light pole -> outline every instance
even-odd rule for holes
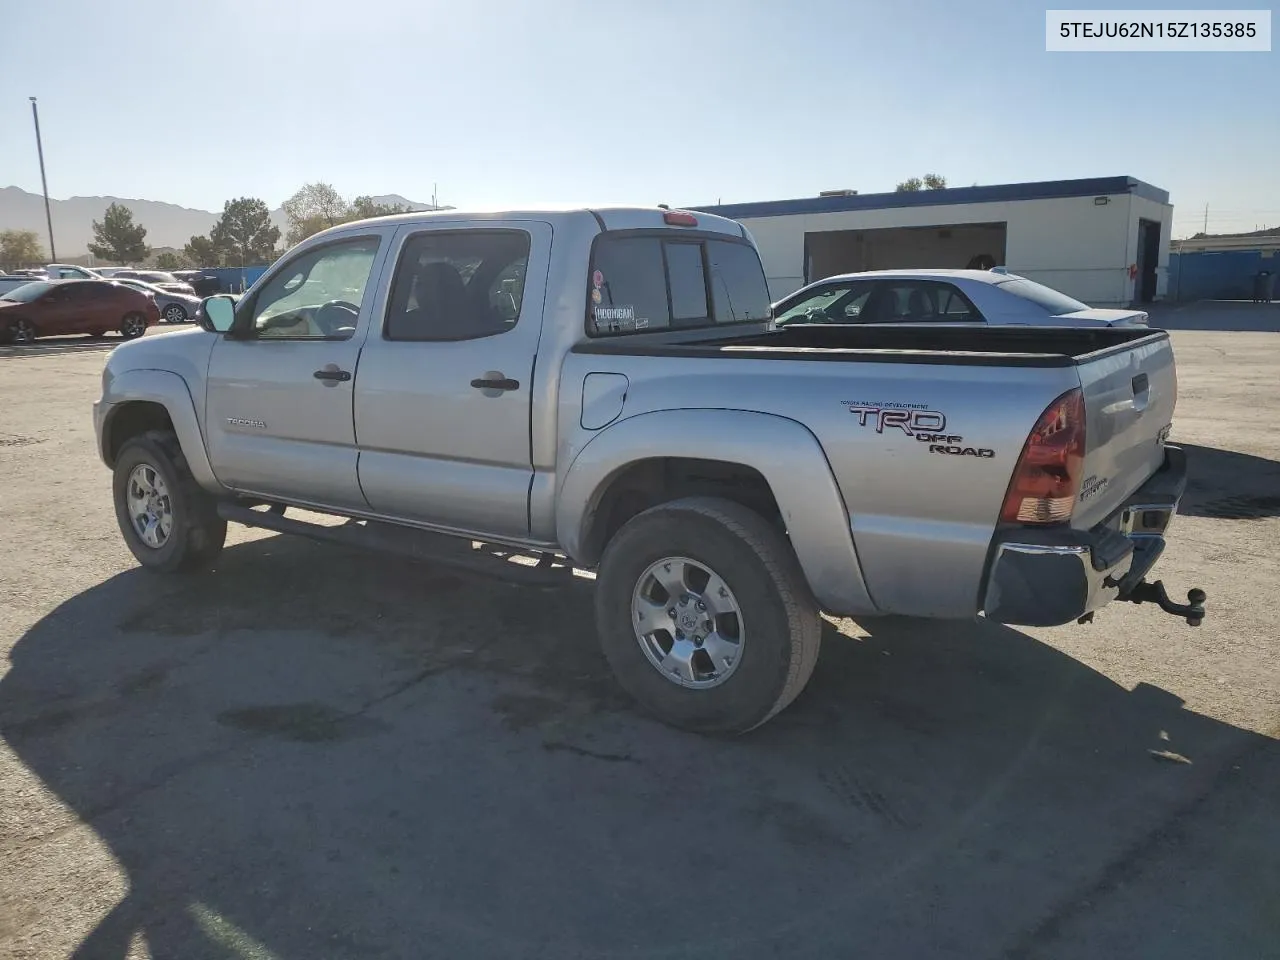
[[[43,192],[50,246],[50,255],[53,262],[57,261],[52,224],[44,162],[38,114],[37,97],[29,97],[32,107],[42,183]]]

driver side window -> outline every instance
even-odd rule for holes
[[[361,237],[328,244],[307,252],[289,263],[267,282],[253,303],[251,324],[254,336],[260,339],[309,339],[346,340],[354,335],[379,242],[377,237]]]

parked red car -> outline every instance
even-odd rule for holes
[[[134,289],[105,281],[87,280],[46,281],[37,281],[19,286],[0,296],[0,339],[13,343],[29,343],[39,336],[78,334],[101,336],[111,330],[117,331],[127,340],[145,335],[147,327],[157,324],[161,318],[156,304],[151,297]]]

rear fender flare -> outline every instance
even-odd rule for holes
[[[788,535],[812,592],[822,608],[832,613],[849,614],[876,612],[862,575],[843,498],[820,443],[808,429],[796,421],[774,415],[744,411],[707,409],[681,409],[646,413],[622,420],[598,432],[582,449],[566,471],[557,496],[556,522],[559,545],[577,561],[591,567],[600,559],[589,546],[589,532],[608,486],[625,468],[642,459],[669,457],[704,459],[744,465],[755,469],[765,478],[777,502]]]
[[[212,492],[225,492],[213,471],[204,442],[194,401],[186,381],[178,374],[166,371],[145,369],[127,371],[116,375],[104,391],[100,407],[104,410],[102,427],[99,432],[100,456],[111,467],[110,455],[112,423],[129,402],[151,402],[162,406],[168,414],[192,474],[201,487]]]

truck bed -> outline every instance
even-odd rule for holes
[[[677,330],[654,335],[594,339],[574,346],[574,352],[589,354],[689,357],[741,357],[745,355],[775,359],[1048,367],[1072,366],[1104,356],[1108,351],[1120,351],[1139,341],[1167,339],[1166,331],[1141,328],[1045,328],[887,325],[877,326],[794,324],[772,332],[682,340],[669,339]]]

